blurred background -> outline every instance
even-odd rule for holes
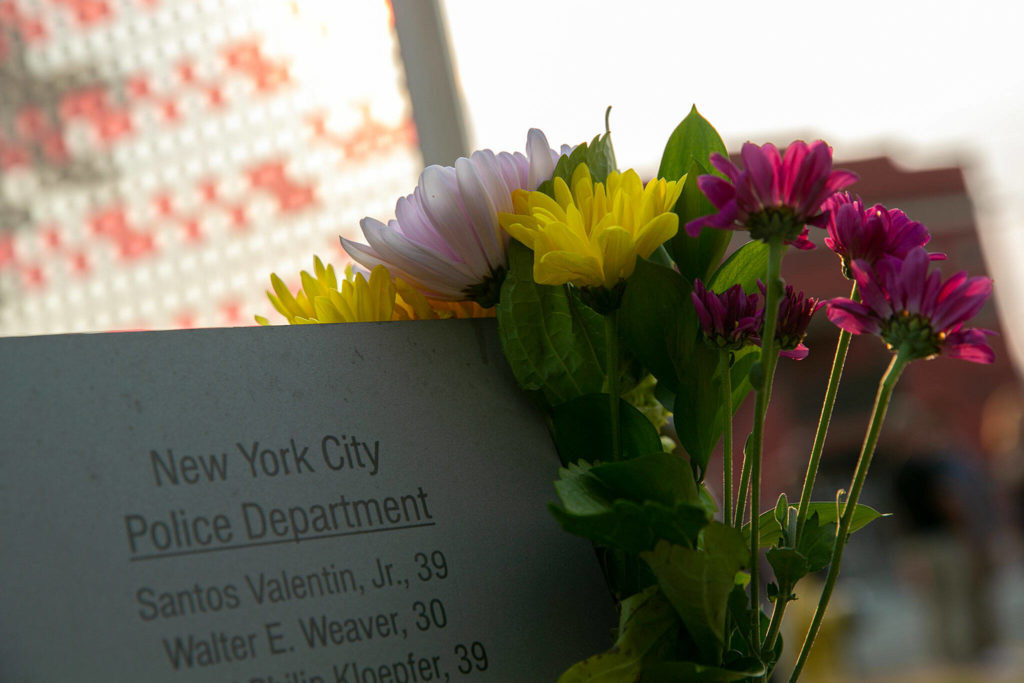
[[[275,317],[263,293],[274,270],[296,289],[299,269],[311,267],[313,253],[341,267],[340,233],[358,239],[361,217],[391,218],[396,198],[411,191],[425,163],[449,164],[476,148],[522,151],[528,127],[543,128],[553,147],[580,142],[602,132],[607,105],[619,164],[653,176],[669,133],[695,103],[735,152],[743,144],[824,138],[834,147],[836,164],[861,173],[854,190],[866,200],[902,209],[932,229],[932,249],[950,254],[947,273],[960,268],[995,278],[995,298],[975,323],[996,331],[997,362],[984,367],[943,359],[913,364],[903,377],[864,498],[879,509],[898,513],[855,536],[812,680],[924,681],[1024,680],[1024,461],[1020,369],[1024,356],[1024,271],[1017,266],[1024,252],[1024,60],[1018,34],[1024,22],[1024,4],[863,0],[855,5],[816,2],[518,1],[501,5],[473,0],[6,0],[0,0],[0,336],[249,325],[255,313]],[[821,315],[808,334],[809,359],[780,366],[772,410],[766,488],[797,495],[835,341],[835,330]],[[874,339],[857,339],[852,346],[816,498],[829,499],[847,485],[876,383],[889,356]],[[782,270],[786,280],[819,297],[845,296],[849,290],[830,251],[789,254]]]

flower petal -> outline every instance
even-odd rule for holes
[[[474,226],[466,212],[459,192],[455,169],[432,165],[425,169],[420,180],[424,211],[431,220],[433,226],[474,274],[482,277],[487,275],[490,269],[475,232]]]
[[[871,310],[862,304],[848,299],[834,299],[828,302],[827,316],[830,321],[845,330],[853,334],[878,334],[881,330],[878,318],[873,314]]]
[[[499,212],[515,211],[512,195],[515,190],[534,190],[527,184],[543,175],[549,175],[557,155],[548,147],[544,134],[534,128],[527,135],[528,157],[520,153],[494,153],[489,150],[480,150],[448,167],[431,166],[424,170],[413,193],[397,200],[396,219],[387,224],[368,218],[360,222],[368,244],[359,244],[343,238],[342,244],[356,262],[368,268],[384,264],[397,276],[436,299],[463,301],[507,265],[508,234],[500,229]]]
[[[754,187],[756,193],[762,204],[771,206],[778,204],[778,194],[773,169],[767,155],[767,144],[764,151],[756,145],[748,142],[742,146],[741,157],[750,180]]]
[[[552,177],[557,157],[552,153],[547,139],[543,132],[535,128],[528,130],[526,151],[529,162],[529,170],[526,189],[534,190],[544,181]]]
[[[703,175],[698,178],[698,186],[701,190],[715,207],[720,209],[730,202],[735,200],[736,196],[735,188],[728,182],[714,175]]]
[[[676,235],[678,231],[678,215],[674,213],[661,213],[639,230],[636,237],[636,253],[643,258],[647,258],[661,245]]]
[[[459,282],[472,282],[473,275],[462,262],[448,260],[443,256],[409,241],[399,232],[381,224],[373,219],[364,219],[362,225],[364,234],[370,245],[362,245],[341,237],[342,247],[356,262],[369,269],[379,265],[387,265],[394,276],[402,278],[438,298],[463,298],[463,291],[459,288]]]
[[[490,271],[495,271],[504,265],[505,259],[504,246],[500,238],[500,229],[495,204],[485,186],[483,177],[487,177],[492,185],[498,178],[497,173],[488,173],[488,164],[494,161],[481,154],[478,165],[469,159],[461,158],[455,162],[456,181],[466,214],[472,226],[468,232],[475,237]],[[511,204],[511,195],[509,191],[506,204]]]
[[[942,351],[942,355],[982,364],[990,364],[994,362],[995,356],[994,352],[988,345],[985,339],[985,334],[991,334],[990,331],[971,328],[951,334],[946,339]]]
[[[613,227],[601,232],[598,241],[597,246],[601,254],[602,264],[603,286],[607,289],[612,289],[621,280],[627,279],[632,273],[635,267],[637,252],[633,237],[628,230],[618,227]]]
[[[603,281],[601,277],[601,266],[596,257],[589,255],[572,253],[561,251],[544,253],[540,258],[535,260],[534,269],[534,278],[537,283],[542,284],[558,285],[570,281],[578,281],[585,286],[600,286]]]
[[[794,360],[804,360],[809,354],[809,350],[807,346],[802,343],[793,349],[789,350],[782,350],[779,352],[779,356]]]

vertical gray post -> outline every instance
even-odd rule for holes
[[[396,30],[421,151],[426,165],[433,164],[452,165],[457,157],[469,155],[468,141],[461,97],[455,79],[446,27],[438,0],[392,0]]]

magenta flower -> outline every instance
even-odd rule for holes
[[[873,265],[886,255],[903,260],[912,249],[926,245],[930,240],[930,234],[923,224],[911,220],[900,209],[887,209],[879,203],[865,210],[861,200],[845,192],[836,194],[824,203],[827,217],[825,244],[842,259],[844,276],[851,279],[850,263],[854,260],[861,260]],[[946,255],[939,253],[929,254],[930,260],[944,260]]]
[[[720,295],[708,290],[699,279],[695,279],[691,295],[705,339],[714,347],[732,351],[738,350],[749,344],[759,343],[758,334],[762,313],[759,309],[759,298],[757,294],[746,295],[738,283]]]
[[[784,293],[780,300],[775,336],[776,341],[779,345],[781,356],[799,361],[807,357],[809,350],[803,343],[810,322],[815,312],[826,303],[814,297],[806,297],[802,291],[797,291],[790,285],[786,285]],[[766,288],[762,281],[757,281],[762,296],[766,295]],[[763,337],[763,320],[760,332]]]
[[[782,157],[774,145],[769,143],[761,147],[748,142],[742,147],[741,156],[745,169],[739,168],[727,158],[718,154],[711,155],[711,163],[729,179],[705,174],[697,180],[701,189],[719,212],[696,219],[686,225],[686,232],[695,238],[703,227],[726,229],[747,229],[753,238],[767,241],[778,237],[802,250],[814,247],[807,237],[806,224],[824,227],[822,205],[831,195],[856,181],[857,175],[849,171],[832,169],[832,149],[821,140],[809,144],[794,140]]]
[[[413,193],[398,200],[395,219],[386,224],[368,217],[360,222],[367,244],[360,244],[341,237],[342,246],[356,262],[368,269],[384,264],[394,277],[401,278],[431,298],[456,301],[472,300],[486,307],[495,304],[507,267],[508,234],[499,226],[498,212],[513,212],[511,194],[516,189],[535,190],[540,183],[551,177],[558,157],[541,131],[532,128],[528,133],[526,155],[483,150],[456,161],[454,167],[430,166],[424,170]]]
[[[829,301],[828,317],[836,325],[853,334],[874,334],[880,336],[892,351],[906,349],[911,358],[929,358],[942,355],[978,363],[992,363],[995,355],[984,339],[991,331],[972,328],[963,330],[963,324],[979,311],[991,293],[992,283],[988,277],[968,277],[964,270],[943,281],[938,271],[928,272],[929,256],[921,246],[909,251],[904,261],[891,257],[881,258],[873,267],[864,260],[854,260],[851,266],[863,303],[841,298]]]

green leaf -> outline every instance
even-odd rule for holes
[[[689,455],[699,479],[703,479],[711,455],[722,433],[723,425],[721,406],[722,387],[717,372],[719,367],[718,352],[699,342],[693,346],[684,365],[677,365],[678,385],[673,411],[674,421],[679,441]]]
[[[686,173],[694,160],[703,165],[710,167],[708,160],[712,153],[727,154],[724,142],[711,124],[699,114],[694,105],[688,114],[675,129],[667,142],[659,168],[658,177],[676,180]]]
[[[556,163],[552,178],[541,183],[537,190],[554,198],[554,178],[561,178],[569,185],[574,172],[579,165],[585,163],[588,167],[593,182],[604,182],[609,174],[617,169],[614,152],[611,141],[610,131],[595,137],[589,144],[582,143],[574,148],[570,154],[561,156]]]
[[[765,280],[768,259],[768,245],[760,241],[751,241],[741,247],[735,252],[718,268],[707,285],[709,289],[717,293],[723,293],[735,284],[741,284],[744,292],[750,294],[758,291],[757,286],[758,279]]]
[[[798,509],[794,506],[782,507],[785,502],[784,496],[780,496],[780,504],[775,511],[775,520],[780,526],[779,545],[770,549],[767,553],[767,558],[774,570],[779,589],[787,593],[781,597],[786,600],[790,599],[788,594],[801,578],[810,573],[818,571],[828,566],[834,546],[837,522],[822,523],[818,512],[811,512],[806,522],[797,547],[792,547],[792,541],[796,530]]]
[[[701,478],[722,433],[724,422],[720,404],[721,385],[716,354],[700,342],[690,346],[679,344],[680,354],[674,357],[677,377],[676,400],[673,409],[675,423],[680,442],[690,456]],[[738,249],[715,273],[708,284],[710,290],[721,293],[738,283],[749,293],[756,291],[757,280],[764,277],[767,261],[767,246],[760,242],[751,242]],[[734,415],[752,389],[749,377],[750,370],[760,355],[760,348],[752,345],[734,353],[731,370],[732,408]],[[680,341],[697,339],[697,322],[695,316],[691,319],[680,315],[678,324],[684,327],[676,336]]]
[[[675,207],[679,220],[679,231],[667,247],[677,264],[681,273],[691,280],[698,277],[705,281],[709,273],[719,264],[732,236],[732,231],[705,228],[698,238],[690,238],[685,231],[686,223],[696,218],[715,212],[715,208],[698,188],[698,176],[714,172],[710,160],[710,155],[716,153],[728,155],[724,143],[712,125],[702,117],[694,106],[688,114],[672,133],[667,143],[659,168],[658,177],[676,181],[686,174],[683,192]]]
[[[759,546],[764,547],[776,545],[782,537],[782,530],[777,520],[774,509],[762,513],[759,518]],[[830,502],[811,502],[808,509],[808,523],[812,515],[817,514],[818,525],[822,526],[837,522],[837,516],[836,503]],[[854,513],[850,528],[850,533],[857,531],[876,519],[889,516],[888,512],[883,514],[866,505],[858,504]],[[749,523],[744,526],[744,534],[749,534]]]
[[[710,666],[689,662],[656,662],[645,668],[643,675],[640,679],[641,683],[677,683],[681,681],[700,683],[722,683],[760,678],[766,674],[766,667],[755,659],[748,658],[742,661],[734,663],[732,668]]]
[[[735,574],[748,563],[749,557],[744,539],[735,528],[713,521],[702,532],[700,550],[660,542],[653,551],[640,554],[657,577],[659,586],[674,608],[697,645],[704,662],[720,662],[725,640],[725,623],[729,597],[735,585]]]
[[[691,298],[691,286],[677,271],[638,259],[636,270],[628,282],[619,314],[621,337],[627,348],[658,380],[659,385],[675,394],[673,407],[674,421],[680,442],[689,455],[698,477],[702,478],[712,453],[722,433],[721,392],[717,351],[708,348],[699,338],[697,317]],[[733,368],[733,412],[737,409],[750,389],[746,371],[750,366],[745,362]],[[748,353],[745,349],[735,355],[741,359]]]
[[[677,271],[643,260],[638,260],[636,269],[627,284],[619,317],[622,341],[631,352],[658,380],[659,386],[675,394],[673,409],[675,426],[680,442],[689,455],[700,478],[722,433],[721,392],[717,351],[710,349],[699,339],[697,318],[691,298],[691,286]],[[733,413],[737,410],[750,390],[748,375],[749,367],[756,359],[757,348],[752,346],[734,354],[733,377]]]
[[[638,259],[634,273],[627,282],[619,315],[620,336],[625,346],[657,379],[659,386],[674,392],[678,384],[674,357],[682,364],[696,341],[696,316],[690,296],[691,286],[673,269],[658,265],[644,259]]]
[[[775,509],[775,515],[776,519],[780,525],[780,527],[784,527],[788,522],[789,506],[787,497],[785,493],[781,493],[778,499]]]
[[[602,546],[595,546],[594,550],[607,584],[614,598],[620,601],[628,596],[646,589],[656,584],[656,580],[647,565],[638,557],[636,553],[615,548]]]
[[[786,586],[786,594],[780,596],[782,600],[789,600],[788,591],[792,589],[796,582],[810,571],[808,559],[804,555],[794,548],[788,547],[775,547],[768,550],[766,556],[774,571],[779,586]]]
[[[654,251],[647,260],[657,265],[670,269],[674,269],[674,263],[663,244]]]
[[[671,413],[667,408],[663,398],[666,393],[663,388],[659,389],[656,378],[651,373],[645,373],[629,390],[622,392],[622,400],[627,402],[644,415],[659,432],[671,420]],[[633,358],[629,367],[641,368],[640,364]],[[669,391],[669,406],[675,397]],[[642,370],[637,370],[636,375],[640,374]]]
[[[754,363],[760,360],[760,347],[751,345],[733,353],[733,364],[731,369],[733,409],[734,413],[739,409],[746,397],[752,389],[749,378],[749,372]]]
[[[558,683],[634,683],[639,680],[648,662],[661,659],[670,652],[679,634],[680,622],[672,607],[655,585],[622,601],[617,641],[608,652],[591,657],[573,666],[558,679]]]
[[[691,281],[698,278],[706,282],[711,274],[719,265],[732,239],[733,231],[714,228],[704,228],[697,237],[691,237],[684,228],[689,221],[714,212],[715,208],[700,189],[698,185],[698,177],[711,173],[707,167],[696,160],[692,160],[688,169],[682,192],[675,206],[674,210],[679,218],[678,232],[667,244],[667,248],[675,261],[681,274]]]
[[[605,353],[604,324],[601,316],[582,304],[563,287],[536,284],[533,279],[533,251],[513,239],[509,247],[509,268],[496,309],[502,346],[510,367],[520,386],[527,391],[540,391],[547,406],[555,406],[581,396],[601,392],[604,381],[604,360]]]
[[[700,531],[710,520],[712,513],[700,500],[688,465],[676,456],[658,452],[621,462],[592,465],[582,462],[561,469],[555,487],[563,506],[549,505],[552,514],[566,531],[584,537],[599,545],[635,552],[651,549],[660,538],[680,545],[695,546]]]
[[[747,662],[755,659],[761,661],[767,670],[771,670],[781,654],[783,647],[783,639],[778,637],[774,648],[769,652],[762,652],[761,646],[767,632],[770,621],[768,615],[758,606],[758,633],[754,636],[752,626],[752,614],[748,597],[744,588],[738,585],[731,591],[728,601],[728,609],[733,627],[730,637],[729,650],[722,664],[728,668],[741,668],[740,662]]]
[[[808,566],[808,573],[816,572],[828,566],[833,549],[836,531],[836,522],[822,523],[818,512],[812,512],[806,521],[800,540],[798,549],[807,560]]]
[[[612,452],[611,423],[609,419],[609,394],[589,394],[573,399],[552,409],[552,420],[555,445],[563,464],[584,460],[593,461],[612,461],[615,457]],[[641,412],[625,401],[620,400],[619,406],[622,446],[622,458],[627,459],[642,455],[659,452],[662,448],[658,432],[647,418]]]
[[[595,137],[588,146],[586,159],[592,178],[594,182],[604,182],[610,173],[617,170],[616,160],[609,130],[603,134]]]
[[[603,483],[618,496],[636,501],[651,500],[666,505],[673,505],[681,501],[697,505],[702,502],[697,485],[692,476],[692,472],[684,460],[675,455],[664,453],[659,450],[649,455],[629,461],[611,462],[594,466],[590,471],[592,475]]]

